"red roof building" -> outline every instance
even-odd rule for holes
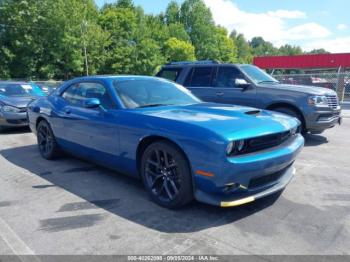
[[[342,54],[313,54],[290,56],[274,56],[254,57],[253,64],[263,69],[329,69],[350,68],[350,53],[344,53]]]

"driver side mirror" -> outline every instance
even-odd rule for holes
[[[92,109],[97,108],[101,106],[100,100],[97,98],[88,98],[90,99],[86,99],[83,104],[84,107],[87,108]]]
[[[238,79],[235,79],[235,85],[238,87],[244,88],[244,89],[249,87],[250,86],[250,82],[249,84],[245,79],[236,78]]]

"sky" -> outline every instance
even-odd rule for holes
[[[350,52],[350,20],[349,16],[350,4],[349,0],[256,0],[203,0],[213,13],[213,17],[216,23],[226,27],[230,33],[233,29],[244,34],[248,40],[256,36],[262,36],[265,40],[270,41],[278,47],[284,44],[299,45],[306,51],[322,48],[335,53]],[[134,0],[134,4],[142,6],[147,13],[157,14],[165,11],[166,7],[170,0]],[[99,7],[108,2],[113,2],[116,0],[95,0]],[[182,0],[177,0],[180,4]]]

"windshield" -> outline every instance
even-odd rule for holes
[[[149,107],[169,105],[181,105],[192,104],[202,102],[194,96],[185,88],[181,86],[174,83],[159,79],[130,79],[128,80],[117,80],[113,82],[115,89],[117,92],[125,107],[130,108],[136,108]]]
[[[28,96],[44,96],[43,92],[39,87],[34,84],[21,84],[11,83],[8,83],[4,84],[0,84],[0,95],[5,96],[11,97]]]
[[[277,80],[262,70],[255,66],[249,65],[245,65],[240,67],[243,72],[252,80],[256,83],[258,84],[263,83],[279,83]]]

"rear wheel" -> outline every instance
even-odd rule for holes
[[[44,120],[43,120],[38,124],[37,131],[37,140],[40,154],[46,159],[51,160],[58,156],[59,152],[59,149],[55,138],[51,128],[48,122]]]
[[[142,157],[141,169],[141,173],[144,184],[153,201],[162,206],[168,208],[178,208],[187,204],[193,199],[192,184],[192,178],[190,168],[188,163],[182,152],[175,146],[171,143],[160,141],[152,144],[146,149]]]
[[[302,116],[295,110],[285,107],[280,107],[272,109],[274,111],[286,114],[293,117],[297,118],[301,123],[302,130],[301,130],[303,134],[305,134],[307,133]]]

